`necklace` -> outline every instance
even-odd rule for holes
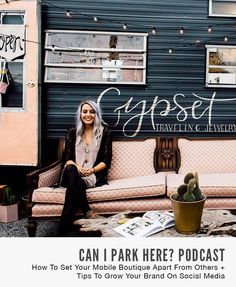
[[[89,145],[88,144],[84,144],[85,155],[84,164],[87,164],[88,163],[88,159],[89,153],[90,152]]]

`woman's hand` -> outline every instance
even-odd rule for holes
[[[80,170],[79,170],[82,175],[87,176],[91,175],[91,174],[99,172],[106,168],[106,164],[104,162],[100,162],[99,164],[94,167],[90,168],[82,168],[82,166]]]
[[[80,173],[85,176],[88,176],[94,173],[94,168],[81,168]]]
[[[77,164],[73,161],[72,160],[68,160],[65,165],[65,166],[70,165],[75,165],[78,171],[81,175],[85,176],[85,169],[81,167],[81,166]]]

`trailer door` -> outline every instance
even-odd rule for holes
[[[40,157],[40,122],[39,118],[40,112],[40,67],[39,63],[40,55],[40,10],[36,0],[26,0],[24,1],[14,1],[0,5],[0,69],[1,73],[0,90],[0,165],[4,165],[13,166],[17,165],[24,166],[38,166]]]

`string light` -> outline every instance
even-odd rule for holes
[[[58,10],[62,10],[64,14],[65,12],[67,17],[72,18],[72,15],[78,15],[83,16],[87,18],[93,19],[94,23],[98,21],[98,18],[95,16],[81,13],[73,9],[73,11],[71,10],[67,10],[54,4],[44,0],[38,0],[39,3],[44,3],[42,4],[52,6]],[[199,46],[205,44],[214,39],[222,41],[222,36],[218,36],[210,39],[207,39],[203,41],[198,40],[194,43],[176,45],[173,49],[184,47]],[[146,25],[133,25],[129,25],[132,26],[149,29],[151,35],[155,35],[157,32],[155,27],[151,28]],[[222,26],[229,24],[231,25],[235,25],[235,23],[227,22],[228,23],[224,23],[216,24],[213,26],[208,26],[208,33],[210,33],[214,30],[214,26]],[[104,22],[110,22],[120,24],[122,24],[122,22],[111,19],[101,19],[99,16],[99,21]],[[235,36],[236,32],[235,31],[223,36],[223,41],[227,43],[228,39],[228,36],[231,35]],[[182,26],[179,30],[179,34],[183,35],[185,31],[183,27]],[[23,39],[22,39],[22,41],[27,42],[32,42],[38,44],[42,44],[39,42]],[[126,23],[124,24],[123,25],[123,30],[127,30],[127,23]],[[51,50],[55,52],[55,48],[53,44]],[[157,50],[166,50],[166,48],[160,48]],[[12,1],[6,0],[5,1],[5,3],[8,3]],[[0,33],[0,35],[6,36],[10,36],[4,34]],[[169,53],[172,53],[172,49],[169,49]],[[199,27],[194,25],[193,28],[196,28]],[[204,25],[202,23],[201,26],[199,25],[200,28]],[[5,4],[0,4],[0,5],[4,5]],[[187,27],[190,28],[192,27]],[[61,47],[56,47],[59,48]]]
[[[81,13],[73,9],[73,11],[65,10],[65,9],[54,4],[49,2],[50,1],[43,0],[39,0],[40,2],[54,7],[60,10],[61,10],[65,11],[67,16],[70,18],[71,18],[71,13],[74,13],[72,14],[83,16],[87,18],[89,17],[93,19],[96,23],[98,21],[97,17],[94,17],[91,15]],[[104,22],[110,22],[120,24],[120,21],[118,21],[110,19],[100,19],[99,17],[99,20],[101,20]],[[182,26],[179,31],[179,32],[181,35],[184,34],[184,30]],[[208,30],[210,34],[213,30],[213,27],[211,26],[210,27],[209,25]],[[135,25],[136,27],[147,28],[147,26],[141,25]],[[123,30],[127,30],[127,24],[124,24],[123,26]],[[218,26],[224,25],[227,23],[223,23],[221,24],[215,24]],[[151,34],[155,35],[155,34],[152,30]],[[10,0],[6,0],[4,1],[8,1]],[[201,26],[198,27],[202,27],[202,24]],[[151,30],[150,26],[149,29]],[[198,26],[193,26],[196,27]]]
[[[210,25],[208,28],[208,33],[211,33],[212,31],[212,27]]]
[[[170,54],[172,54],[173,50],[171,49],[169,49],[168,52]]]
[[[66,11],[66,15],[68,18],[72,18],[72,17],[69,10]]]

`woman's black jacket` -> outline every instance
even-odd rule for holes
[[[96,173],[96,186],[100,186],[106,184],[107,184],[107,177],[108,169],[110,168],[112,155],[112,136],[109,127],[104,125],[103,133],[100,146],[94,166],[98,165],[100,162],[104,162],[106,164],[106,168],[105,169],[101,171]],[[76,128],[70,128],[67,133],[65,139],[65,148],[62,157],[63,164],[65,164],[68,160],[72,160],[75,161],[75,154],[76,132]]]

